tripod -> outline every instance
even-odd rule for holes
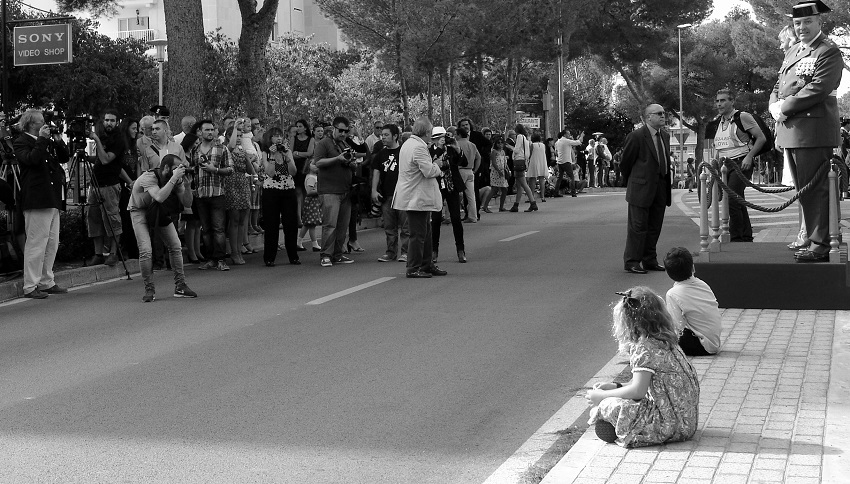
[[[76,149],[69,163],[69,175],[75,182],[74,186],[76,203],[68,204],[83,207],[87,207],[91,210],[96,208],[102,216],[104,209],[104,202],[96,179],[93,174],[91,165],[87,159],[87,155],[83,149]],[[126,260],[121,249],[120,242],[114,232],[111,221],[106,220],[105,226],[108,233],[115,245],[119,257],[123,266],[127,280],[132,280],[126,264]],[[94,203],[89,203],[85,194],[86,180],[88,180],[95,198]],[[83,226],[83,232],[85,232],[85,220],[84,216],[80,218]]]

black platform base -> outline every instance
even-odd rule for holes
[[[819,263],[796,263],[791,250],[783,243],[728,243],[723,245],[723,251],[711,254],[711,263],[695,257],[696,275],[710,285],[716,296],[721,308],[792,309],[799,310],[828,309],[833,310],[850,309],[850,288],[848,284],[848,266],[845,255],[841,264]],[[842,244],[842,253],[847,254],[846,245]]]

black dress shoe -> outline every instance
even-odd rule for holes
[[[432,274],[426,272],[420,271],[417,271],[413,272],[408,272],[406,275],[407,278],[431,278]]]
[[[643,268],[648,271],[661,271],[663,272],[667,270],[659,264],[655,262],[655,264],[644,265]]]
[[[628,265],[630,266],[625,266],[625,271],[630,273],[637,274],[645,274],[648,272],[641,267],[636,265]]]
[[[829,253],[820,253],[806,250],[806,251],[795,255],[796,262],[801,263],[829,262]]]
[[[447,275],[447,271],[441,269],[435,265],[432,265],[430,269],[427,272],[434,276],[443,276]]]

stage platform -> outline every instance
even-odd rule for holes
[[[724,243],[721,252],[712,253],[710,262],[700,257],[695,257],[696,275],[711,286],[721,308],[754,308],[807,310],[818,309],[850,309],[850,287],[848,283],[847,244],[841,244],[842,260],[841,264],[821,263],[796,263],[792,251],[787,248],[787,243],[763,242],[759,243]]]

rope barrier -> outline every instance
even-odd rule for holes
[[[782,188],[773,187],[773,190],[769,190],[760,185],[755,184],[750,181],[748,177],[746,177],[742,171],[741,167],[737,164],[726,158],[723,158],[725,165],[732,168],[732,170],[738,175],[745,185],[751,187],[760,192],[770,194],[783,193],[794,189],[794,187],[780,187]]]
[[[708,202],[710,207],[713,183],[717,182],[724,192],[733,200],[742,205],[760,211],[770,213],[776,213],[781,211],[790,206],[815,185],[819,183],[826,176],[830,169],[831,165],[830,160],[825,160],[819,168],[817,172],[810,182],[799,190],[791,199],[779,206],[775,207],[764,207],[748,201],[736,193],[723,182],[720,171],[717,167],[719,163],[718,159],[711,162],[703,162],[699,165],[699,169],[705,168],[711,176],[711,179],[707,185]],[[742,180],[746,178],[741,175]],[[701,194],[702,197],[707,194]]]

